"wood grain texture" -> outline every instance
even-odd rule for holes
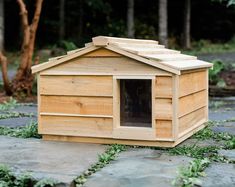
[[[179,134],[181,134],[188,129],[196,124],[200,121],[206,118],[205,113],[206,108],[204,107],[202,108],[201,108],[195,111],[180,118],[179,119]]]
[[[179,99],[179,117],[183,116],[194,111],[207,105],[207,99],[206,94],[207,96],[207,92],[206,90],[202,90],[204,91],[197,92],[186,96]]]
[[[112,137],[112,131],[113,127],[111,118],[94,118],[84,117],[54,116],[41,116],[41,123],[42,127],[40,131],[40,134],[48,134],[73,136],[104,137]]]
[[[40,83],[40,94],[45,95],[67,95],[86,96],[112,96],[112,76],[41,76]]]
[[[92,143],[103,144],[115,144],[134,145],[148,146],[163,147],[174,147],[176,144],[174,142],[170,141],[149,141],[131,140],[121,140],[109,138],[102,138],[86,137],[68,136],[49,135],[43,135],[43,140],[57,141],[74,142]]]
[[[159,138],[172,138],[172,121],[168,120],[156,120],[156,137]]]
[[[206,89],[207,81],[207,75],[206,70],[202,70],[204,71],[194,72],[193,72],[185,74],[179,76],[179,97],[182,97],[193,93],[202,90]]]
[[[164,76],[162,77],[156,76],[155,89],[155,96],[158,98],[172,98],[172,77],[170,76]]]
[[[132,59],[125,57],[118,57],[120,58],[112,57],[107,57],[103,58],[99,57],[93,58],[80,57],[82,58],[77,58],[42,72],[43,75],[68,75],[89,74],[93,74],[114,75],[147,75],[145,74],[161,75],[170,76],[171,74],[167,72],[148,65],[142,63]]]
[[[109,97],[92,97],[62,96],[46,96],[42,95],[41,98],[41,112],[52,113],[62,113],[75,114],[96,115],[111,115],[113,114],[112,109],[113,111],[113,99]]]
[[[154,107],[155,113],[155,119],[160,119],[171,120],[173,115],[173,112],[172,107],[173,107],[172,103],[172,99],[158,98],[159,99],[155,99],[155,109]]]
[[[121,55],[112,51],[102,48],[97,50],[96,50],[88,53],[83,56],[87,57],[120,57]]]

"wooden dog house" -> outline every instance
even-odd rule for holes
[[[69,51],[66,55],[49,59],[49,61],[32,67],[32,73],[38,73],[38,112],[39,132],[45,140],[54,140],[99,143],[118,143],[122,144],[173,147],[204,127],[204,123],[208,120],[208,69],[213,65],[197,59],[196,57],[182,54],[178,51],[166,49],[156,41],[150,40],[129,39],[99,36],[93,38],[91,43],[87,43],[84,48]]]

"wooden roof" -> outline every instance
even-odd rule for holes
[[[208,68],[212,67],[212,64],[201,60],[198,60],[197,57],[183,54],[179,51],[167,49],[162,45],[159,45],[157,41],[151,40],[130,39],[124,38],[120,38],[101,36],[92,38],[92,43],[85,44],[85,47],[67,52],[67,54],[59,57],[50,58],[49,61],[32,67],[32,72],[36,73],[60,64],[67,61],[83,55],[92,51],[96,50],[100,48],[105,48],[128,57],[157,68],[176,74],[181,74],[181,70],[189,70],[203,68]]]

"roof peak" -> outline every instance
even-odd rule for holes
[[[147,45],[149,44],[154,45],[158,45],[158,41],[152,40],[140,39],[124,38],[113,37],[103,36],[92,37],[92,42],[94,46],[106,46],[110,44],[142,44]]]

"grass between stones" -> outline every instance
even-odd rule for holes
[[[43,179],[38,181],[31,176],[31,175],[27,173],[22,175],[17,176],[13,174],[11,170],[6,166],[4,165],[0,165],[0,187],[53,187],[58,182],[53,179],[47,178],[48,179]]]
[[[221,147],[215,146],[200,147],[195,145],[189,146],[176,147],[169,150],[169,153],[173,155],[182,155],[190,157],[195,158],[194,160],[190,162],[189,166],[180,168],[179,169],[177,178],[173,181],[172,185],[179,187],[191,187],[196,185],[199,186],[201,185],[201,181],[197,178],[205,176],[204,169],[210,165],[210,163],[215,162],[230,163],[235,164],[235,160],[230,160],[224,156],[218,154],[218,150],[222,148],[225,149],[235,149],[235,136],[228,133],[217,133],[212,131],[211,128],[218,121],[210,121],[206,127],[195,134],[192,138],[200,140],[212,139],[216,141],[223,141],[225,145]],[[234,119],[230,119],[222,122],[229,122],[234,121]]]
[[[11,137],[26,138],[41,138],[41,135],[38,134],[38,127],[37,122],[33,122],[33,121],[31,122],[27,125],[23,127],[12,128],[8,127],[0,127],[0,135],[11,136]]]
[[[110,145],[106,151],[102,154],[100,154],[98,158],[98,162],[94,164],[79,176],[75,179],[74,178],[74,183],[76,187],[80,187],[81,186],[86,182],[87,178],[104,167],[116,158],[118,154],[119,153],[126,150],[127,148],[128,147],[124,145],[112,144],[114,145]]]

